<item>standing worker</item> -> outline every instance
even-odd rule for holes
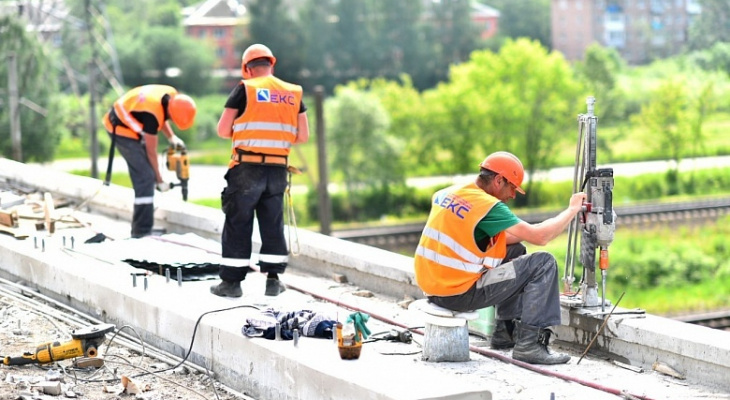
[[[196,113],[196,105],[191,97],[179,93],[174,87],[163,85],[146,85],[132,89],[118,99],[103,118],[103,123],[112,140],[109,157],[109,163],[105,185],[109,183],[114,150],[116,145],[127,164],[135,195],[131,235],[134,239],[152,234],[154,218],[153,198],[155,189],[163,193],[171,188],[171,184],[163,181],[159,169],[157,152],[159,131],[163,132],[171,146],[184,149],[185,143],[174,133],[167,119],[172,120],[179,129],[184,130],[189,128],[193,125]]]
[[[300,86],[283,81],[272,75],[276,59],[269,48],[261,44],[254,44],[246,49],[242,57],[242,71],[243,79],[230,95],[218,123],[218,135],[222,138],[230,138],[232,153],[228,171],[225,175],[227,185],[220,196],[225,219],[222,235],[222,256],[219,274],[222,282],[209,288],[214,295],[225,297],[242,297],[241,283],[251,269],[252,237],[255,215],[257,219],[262,245],[260,250],[258,264],[262,273],[267,273],[265,296],[276,296],[286,289],[277,275],[284,272],[288,263],[288,249],[284,234],[283,211],[283,197],[289,183],[288,158],[292,145],[307,142],[309,137],[308,120]]]
[[[516,197],[516,192],[525,193],[520,187],[524,174],[522,162],[509,152],[497,152],[488,156],[480,165],[480,172],[475,182],[443,189],[433,194],[431,211],[415,254],[415,274],[418,285],[432,303],[451,310],[460,311],[475,310],[495,306],[497,322],[492,341],[492,348],[514,348],[512,354],[513,359],[533,364],[560,364],[571,360],[569,355],[549,352],[548,347],[551,332],[548,328],[560,324],[560,311],[557,262],[553,256],[545,251],[526,255],[522,241],[543,247],[563,232],[575,215],[582,210],[585,193],[576,193],[571,198],[568,208],[556,216],[538,224],[530,224],[519,219],[503,202]]]

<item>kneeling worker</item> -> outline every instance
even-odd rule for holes
[[[480,165],[480,172],[474,183],[446,188],[435,193],[432,199],[432,208],[415,254],[415,275],[418,284],[431,303],[456,311],[475,310],[495,306],[497,324],[492,340],[492,348],[514,348],[512,354],[514,359],[533,364],[561,364],[571,360],[569,355],[549,352],[548,347],[551,332],[548,328],[560,324],[560,311],[557,262],[553,256],[545,251],[527,255],[521,241],[543,246],[562,233],[582,207],[585,197],[585,193],[577,193],[571,197],[568,208],[556,216],[538,224],[530,224],[519,219],[503,202],[516,197],[516,192],[525,193],[520,187],[525,173],[522,164],[516,156],[507,152],[497,152],[488,156]]]

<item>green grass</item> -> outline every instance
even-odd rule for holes
[[[715,224],[709,224],[701,227],[646,230],[617,230],[614,240],[609,247],[609,268],[607,276],[607,298],[615,303],[623,292],[626,292],[619,306],[623,308],[641,308],[650,313],[662,315],[679,315],[723,309],[730,309],[730,277],[727,260],[728,247],[724,242],[729,230],[727,217]],[[565,233],[544,247],[527,244],[528,252],[545,251],[555,255],[561,280],[564,276],[568,237]],[[576,261],[574,289],[577,289],[584,268]],[[707,277],[698,282],[691,274],[704,272]],[[601,293],[600,270],[597,275],[599,297]],[[580,243],[575,251],[580,252]],[[654,264],[658,259],[659,265]]]
[[[129,188],[132,188],[131,180],[128,173],[114,173],[113,171],[110,183]],[[68,173],[80,176],[90,177],[91,175],[89,170],[86,169],[82,170],[73,170]],[[101,171],[100,174],[101,174],[100,179],[105,179],[106,171]]]
[[[632,290],[628,288],[619,306],[623,308],[641,308],[652,314],[672,316],[705,312],[715,310],[725,310],[730,309],[730,300],[728,294],[730,290],[730,277],[717,279],[696,284],[688,284],[680,288],[675,287],[669,288],[660,287],[642,290]],[[607,289],[608,298],[615,302],[621,296],[621,291],[614,289]],[[607,283],[610,287],[611,280],[609,276]]]

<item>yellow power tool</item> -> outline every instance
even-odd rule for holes
[[[93,358],[98,356],[98,348],[103,342],[105,338],[105,334],[114,330],[115,326],[111,324],[100,324],[72,331],[72,340],[64,343],[57,342],[49,342],[38,345],[34,353],[27,352],[19,357],[10,357],[8,356],[3,359],[3,364],[8,365],[21,365],[37,363],[44,364],[66,359],[81,357],[86,357]]]
[[[169,146],[167,152],[167,162],[166,160],[167,169],[175,172],[179,182],[177,183],[171,183],[171,188],[178,186],[181,187],[183,200],[187,202],[188,194],[189,166],[189,162],[186,147],[181,147]]]

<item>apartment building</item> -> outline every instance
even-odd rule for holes
[[[551,13],[552,41],[554,49],[563,53],[567,59],[572,61],[582,59],[587,47],[595,42],[607,47],[615,48],[629,64],[643,64],[655,59],[671,56],[684,50],[688,37],[689,26],[701,10],[698,0],[551,0]]]

